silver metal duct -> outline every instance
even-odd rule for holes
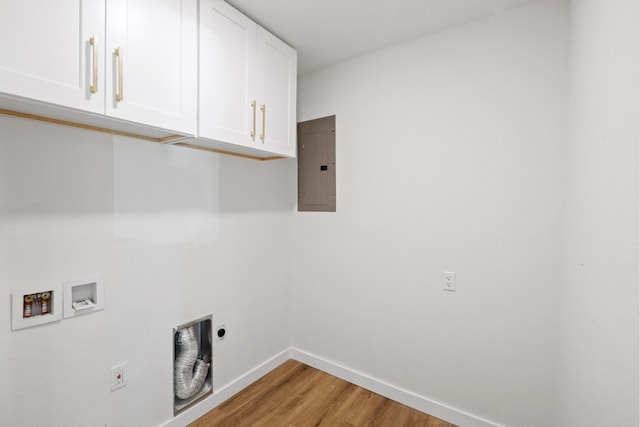
[[[175,394],[180,399],[188,399],[198,392],[206,379],[210,364],[198,358],[199,348],[194,326],[178,330],[177,335],[177,352],[174,364],[174,372]]]

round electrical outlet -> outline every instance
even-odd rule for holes
[[[218,327],[217,332],[217,340],[223,340],[226,334],[226,330],[224,325],[222,325]]]

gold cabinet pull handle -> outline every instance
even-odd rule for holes
[[[260,109],[262,113],[262,131],[260,135],[260,139],[264,140],[265,138],[266,130],[265,132],[266,124],[265,125],[266,117],[266,106],[265,104],[261,104]]]
[[[256,102],[257,101],[253,100],[251,101],[251,105],[253,113],[253,126],[251,131],[250,134],[251,137],[255,137],[256,131]]]
[[[122,56],[123,56],[122,48],[118,47],[115,50],[115,54],[117,62],[117,90],[115,96],[116,101],[123,101],[123,60]]]
[[[96,35],[92,35],[89,40],[92,51],[92,82],[89,88],[91,93],[97,93],[98,77],[98,63],[97,40],[95,36]]]

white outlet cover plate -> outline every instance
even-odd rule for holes
[[[215,334],[216,341],[220,341],[225,339],[226,333],[226,329],[225,324],[221,324],[223,325],[219,325],[216,329]],[[225,330],[225,335],[221,336],[223,337],[218,336],[218,331],[221,329]]]
[[[112,392],[120,388],[124,387],[127,383],[127,363],[123,363],[118,365],[111,368],[110,371],[110,391]]]
[[[443,271],[443,290],[455,292],[456,290],[456,276],[455,272],[445,271]]]

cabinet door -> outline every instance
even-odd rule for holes
[[[258,108],[254,85],[255,79],[256,54],[255,50],[257,25],[251,20],[223,1],[219,0],[203,0],[200,4],[200,59],[199,136],[215,140],[246,146],[255,146]]]
[[[104,0],[21,0],[0,2],[0,86],[0,92],[7,94],[102,114],[104,107]],[[90,87],[97,79],[97,87]]]
[[[296,124],[295,120],[296,114],[297,54],[295,50],[259,26],[257,38],[258,71],[260,107],[264,106],[264,111],[260,112],[259,130],[261,141],[265,150],[287,156],[295,156],[296,147],[295,140]]]
[[[106,18],[107,34],[107,87],[106,114],[117,118],[187,134],[195,135],[197,116],[197,0],[107,0]]]

